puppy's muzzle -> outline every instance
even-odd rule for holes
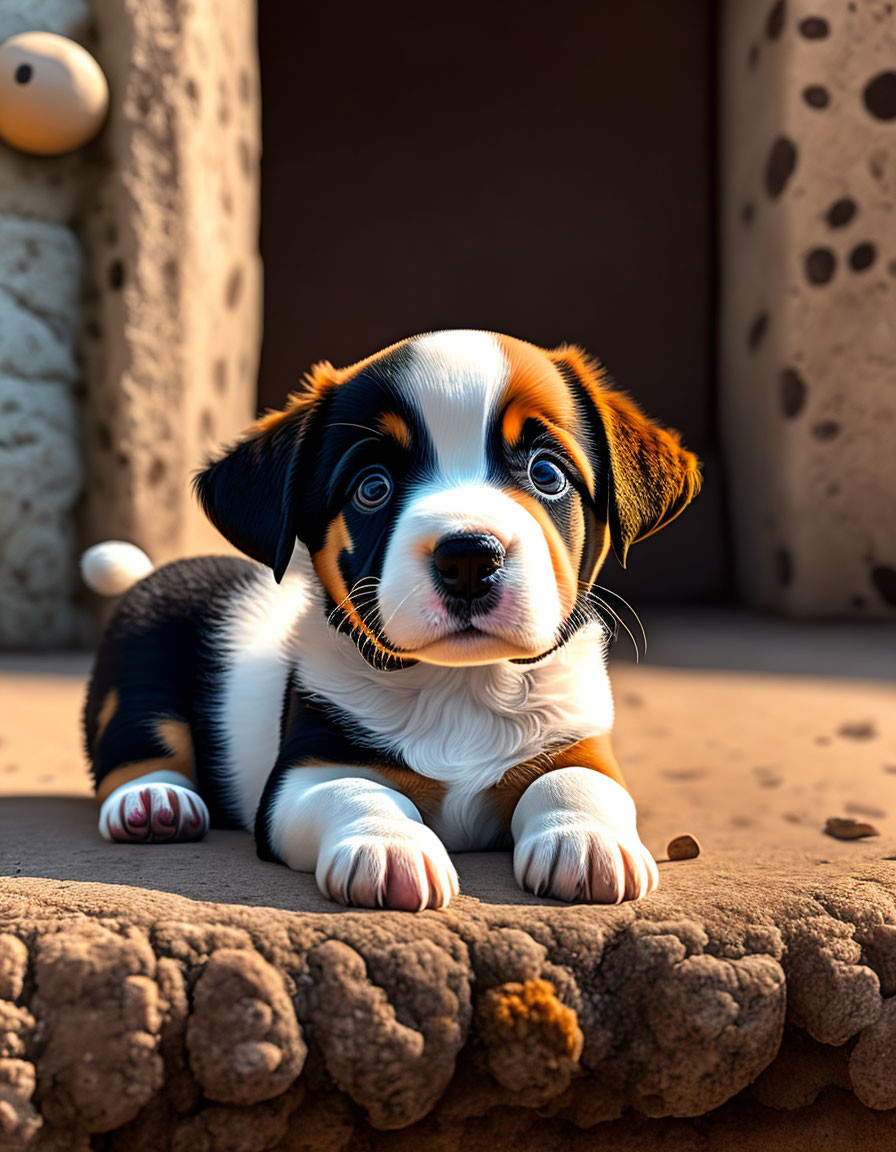
[[[480,533],[457,533],[444,536],[436,543],[432,555],[436,586],[450,610],[469,612],[474,601],[480,600],[495,588],[505,559],[505,548],[494,535]]]

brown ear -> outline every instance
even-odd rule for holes
[[[578,348],[560,349],[555,361],[569,379],[574,376],[589,411],[594,448],[605,451],[609,463],[607,515],[614,549],[621,564],[625,566],[629,546],[661,529],[679,514],[699,491],[701,484],[700,464],[696,456],[681,446],[678,433],[661,427],[648,418],[635,403],[623,394],[605,386],[608,379],[601,366],[588,360]]]

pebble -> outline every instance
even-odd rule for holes
[[[878,829],[872,824],[851,818],[835,817],[828,817],[824,830],[827,834],[837,839],[850,840],[880,835]]]
[[[684,860],[697,858],[700,854],[701,848],[697,839],[689,834],[682,834],[672,839],[667,845],[667,854],[670,861]]]

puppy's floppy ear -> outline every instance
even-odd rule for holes
[[[594,447],[605,452],[609,465],[607,514],[614,551],[624,567],[630,545],[661,529],[679,514],[699,491],[701,484],[700,464],[696,456],[681,446],[678,432],[661,427],[648,418],[629,397],[604,386],[608,380],[601,366],[591,361],[577,348],[563,348],[554,354],[555,362],[584,402]]]
[[[196,475],[193,486],[206,515],[225,537],[245,554],[271,567],[279,584],[290,561],[297,537],[298,491],[305,433],[308,423],[323,390],[322,377],[329,365],[317,365],[307,383],[308,391],[291,395],[285,410],[269,413],[250,427],[242,440]]]

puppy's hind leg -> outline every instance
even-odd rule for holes
[[[188,722],[175,714],[151,719],[142,710],[122,705],[116,689],[108,695],[97,717],[88,726],[88,744],[100,803],[99,832],[110,841],[154,843],[197,840],[205,836],[210,826],[209,812],[195,781],[195,761],[191,731]]]

